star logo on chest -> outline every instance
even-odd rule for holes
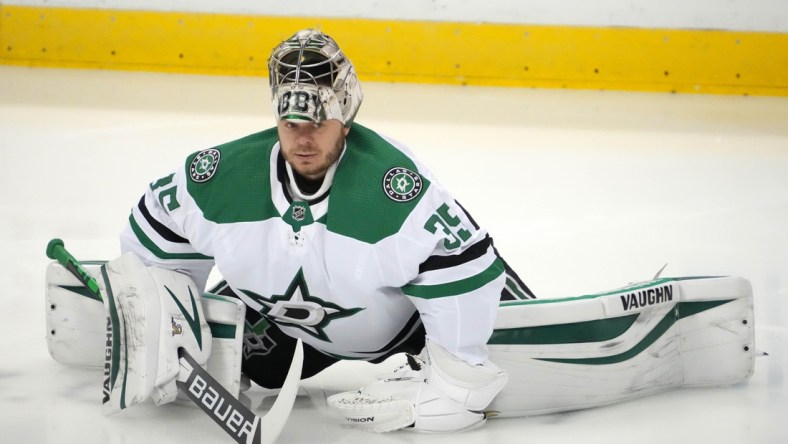
[[[278,324],[287,325],[299,328],[308,334],[323,341],[332,342],[324,330],[330,322],[336,319],[351,316],[364,309],[362,308],[351,308],[347,309],[314,296],[310,294],[302,269],[299,269],[283,295],[272,295],[269,299],[248,290],[240,290],[247,296],[259,303],[262,307],[260,313],[267,318]]]

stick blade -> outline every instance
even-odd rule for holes
[[[298,387],[301,376],[302,367],[304,355],[302,341],[298,339],[296,345],[292,361],[288,373],[275,402],[269,411],[260,420],[260,439],[261,444],[271,444],[277,439],[284,427],[291,412],[296,397],[298,392]]]

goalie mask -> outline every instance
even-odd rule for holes
[[[282,119],[320,122],[331,119],[336,119],[342,122],[346,128],[350,126],[364,97],[353,66],[333,39],[320,31],[310,29],[300,31],[274,48],[268,61],[269,77],[274,111],[277,121]]]

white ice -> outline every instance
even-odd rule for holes
[[[771,354],[757,360],[753,378],[733,387],[678,390],[602,408],[547,416],[491,420],[479,430],[453,435],[426,435],[410,432],[376,435],[348,429],[326,415],[325,395],[354,388],[385,370],[361,363],[343,363],[302,384],[302,393],[279,441],[289,443],[341,442],[464,443],[788,443],[788,391],[785,384],[788,344],[788,98],[436,86],[365,83],[366,98],[357,121],[408,144],[473,215],[493,233],[499,251],[540,297],[570,296],[610,289],[649,278],[667,262],[666,275],[739,275],[751,280],[755,296],[756,347]],[[0,405],[0,443],[230,443],[222,431],[195,407],[143,405],[106,418],[100,410],[101,370],[69,368],[50,359],[46,345],[44,294],[45,246],[52,237],[62,238],[73,253],[83,259],[111,259],[119,253],[116,236],[146,185],[181,163],[186,154],[273,126],[266,79],[163,74],[0,67]],[[249,394],[252,407],[262,415],[273,399],[256,387]]]

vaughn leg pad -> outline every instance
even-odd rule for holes
[[[189,353],[199,365],[206,365],[211,351],[211,333],[202,309],[201,296],[194,281],[187,275],[168,269],[146,266],[136,254],[128,252],[105,264],[101,269],[102,278],[98,282],[111,322],[111,341],[108,345],[106,355],[103,404],[105,414],[115,413],[151,398],[157,406],[175,401],[178,393],[176,379],[180,371],[179,348]]]
[[[50,355],[58,362],[71,366],[100,368],[104,366],[107,337],[107,313],[102,301],[97,299],[67,270],[56,261],[48,265],[46,272],[46,308],[47,344]],[[203,310],[212,334],[211,355],[207,363],[207,370],[236,398],[240,388],[243,329],[245,314],[245,305],[237,299],[205,294],[202,298]],[[95,277],[99,277],[101,265],[107,261],[81,262],[85,269]]]
[[[105,344],[107,340],[107,314],[102,301],[98,299],[70,272],[57,262],[51,262],[46,270],[46,310],[47,344],[49,353],[56,361],[68,365],[86,367],[103,367],[104,361]],[[85,269],[95,278],[99,277],[100,267],[105,261],[97,262],[82,262]]]
[[[601,294],[561,299],[519,301],[501,304],[494,332],[489,342],[490,359],[509,373],[509,383],[487,409],[499,412],[499,416],[523,416],[573,410],[609,404],[679,387],[734,384],[751,377],[755,354],[752,290],[748,281],[735,277],[710,278],[664,278]]]

